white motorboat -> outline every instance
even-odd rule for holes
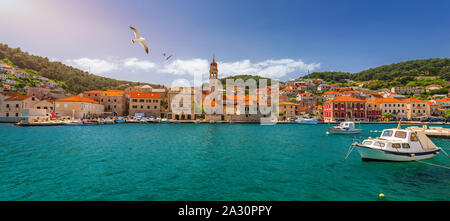
[[[149,118],[148,118],[147,122],[150,123],[157,123],[160,121],[154,118],[155,117],[151,117]]]
[[[166,118],[162,118],[160,121],[160,123],[170,123],[170,121]]]
[[[399,124],[399,127],[395,129],[387,129],[383,130],[381,136],[373,139],[371,138],[363,140],[361,143],[355,143],[351,144],[359,151],[362,160],[395,161],[405,162],[406,161],[417,161],[431,158],[438,154],[442,149],[434,144],[423,132],[410,130],[401,129]]]
[[[296,123],[301,124],[318,124],[318,119],[316,118],[299,118],[295,120]]]
[[[355,123],[353,122],[341,122],[340,125],[331,127],[330,130],[332,134],[356,134],[361,132],[363,130],[360,128],[355,128]]]
[[[113,119],[112,119],[106,118],[108,119],[103,119],[102,122],[104,124],[114,124],[115,123]]]
[[[144,117],[140,119],[139,122],[140,123],[147,123],[148,122],[147,118]]]
[[[70,126],[80,126],[84,125],[82,121],[74,120],[70,121],[65,121],[61,122],[65,125]]]

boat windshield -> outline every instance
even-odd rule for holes
[[[404,138],[402,139],[406,138],[407,134],[407,132],[403,131],[396,131],[394,136],[397,138]]]
[[[384,137],[391,137],[393,133],[393,131],[391,130],[385,130],[382,135]]]

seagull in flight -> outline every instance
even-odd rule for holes
[[[167,58],[165,59],[166,61],[170,59],[173,55],[167,56],[167,54],[165,53],[161,54],[165,57]]]
[[[136,39],[134,39],[133,38],[132,43],[136,43],[137,42],[141,44],[144,48],[147,54],[149,53],[149,51],[147,43],[145,41],[146,39],[142,37],[141,36],[139,31],[133,27],[131,26],[129,26],[132,31],[133,29],[134,34]]]

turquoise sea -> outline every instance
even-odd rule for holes
[[[90,126],[21,127],[8,124],[0,124],[0,200],[147,200],[151,201],[170,200],[320,200],[380,200],[377,195],[384,192],[387,200],[450,200],[450,170],[415,162],[400,163],[380,162],[362,162],[357,150],[344,162],[343,160],[352,141],[353,135],[325,135],[328,125],[300,125],[296,124],[267,126],[255,124],[125,124]],[[382,124],[361,124],[364,132],[357,137],[379,136],[369,131],[397,126]],[[426,162],[449,166],[449,159],[442,153]],[[432,139],[436,144],[450,153],[450,140]]]

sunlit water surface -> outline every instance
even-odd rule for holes
[[[328,125],[285,125],[263,126],[255,124],[126,124],[91,126],[19,127],[9,124],[0,124],[0,200],[280,200],[378,200],[378,193],[384,193],[387,200],[450,200],[450,170],[415,162],[400,163],[380,162],[362,162],[357,150],[344,162],[343,160],[354,135],[325,135]],[[362,125],[364,132],[357,137],[379,136],[371,131],[397,126],[382,124]],[[426,162],[442,165],[449,165],[449,159],[442,153]],[[450,140],[432,139],[436,144],[450,152]]]

